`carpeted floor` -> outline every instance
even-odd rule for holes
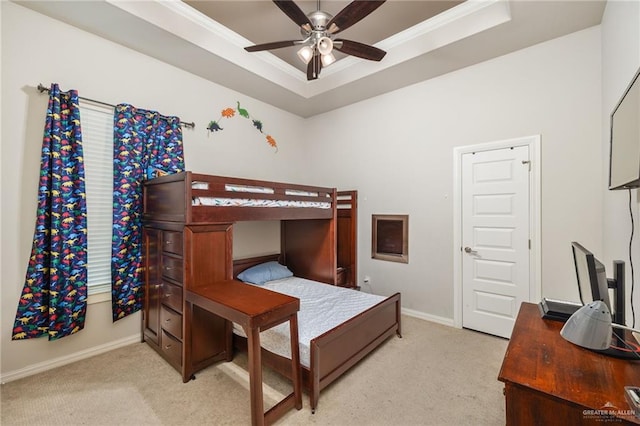
[[[303,410],[289,412],[277,424],[286,425],[500,425],[505,423],[502,386],[497,377],[507,344],[506,340],[467,330],[459,330],[403,315],[403,338],[393,337],[336,382],[321,392],[316,414],[311,414],[307,396],[303,395]],[[145,344],[134,344],[77,363],[3,385],[1,392],[1,425],[7,425],[243,425],[250,424],[248,378],[245,370],[246,356],[238,355],[233,363],[220,363],[196,374],[196,379],[183,385],[180,375]],[[277,375],[265,373],[265,408],[269,407],[291,387]]]

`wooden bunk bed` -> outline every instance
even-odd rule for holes
[[[195,307],[186,316],[186,293],[191,290],[233,279],[239,271],[265,259],[259,258],[234,263],[232,257],[233,223],[239,221],[281,220],[281,252],[277,258],[298,277],[334,285],[338,284],[337,235],[337,190],[330,188],[207,175],[184,172],[150,180],[144,183],[144,285],[143,339],[181,373],[186,382],[199,370],[218,361],[232,359],[232,327],[230,322]],[[303,383],[310,392],[311,406],[315,409],[320,391],[392,335],[400,333],[400,294],[395,294],[383,302],[314,340],[313,357],[310,368],[303,371]],[[289,377],[290,361],[266,354],[264,362]]]

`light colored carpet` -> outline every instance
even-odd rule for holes
[[[467,330],[460,330],[409,317],[403,316],[403,338],[392,337],[336,382],[321,392],[316,414],[311,414],[307,394],[303,398],[303,410],[291,410],[277,424],[286,425],[500,425],[505,423],[503,388],[497,377],[507,344],[506,340]],[[6,425],[250,425],[248,382],[245,355],[238,355],[233,363],[220,363],[196,374],[196,379],[183,385],[180,375],[145,344],[134,344],[77,363],[3,385],[1,395],[1,424]],[[277,375],[265,373],[265,408],[270,407],[282,393],[289,393],[290,386]]]

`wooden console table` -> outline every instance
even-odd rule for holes
[[[497,379],[505,383],[506,413],[506,425],[567,425],[640,424],[640,419],[634,416],[624,396],[624,386],[640,384],[640,361],[630,361],[603,355],[577,346],[563,339],[560,335],[563,322],[541,319],[537,305],[523,302]]]
[[[247,336],[248,346],[248,364],[250,383],[252,425],[271,424],[292,408],[302,409],[301,379],[297,319],[297,313],[299,309],[299,299],[233,280],[227,280],[195,288],[186,291],[185,316],[185,344],[191,347],[191,326],[193,318],[193,307],[196,306],[242,326]],[[293,392],[265,413],[263,400],[260,332],[287,321],[290,325],[291,363],[293,387]],[[191,379],[194,372],[191,366],[190,349],[186,349],[183,371],[183,381],[186,382]],[[230,327],[226,344],[226,354],[232,354]]]

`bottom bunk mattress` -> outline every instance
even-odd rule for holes
[[[298,326],[300,353],[300,363],[308,369],[310,364],[310,341],[379,303],[383,301],[385,297],[371,294],[296,277],[289,277],[282,279],[270,281],[260,286],[267,289],[295,297],[300,300],[300,310],[298,314]],[[278,355],[290,358],[291,354],[290,349],[289,324],[286,322],[261,333],[260,338],[262,347]],[[234,324],[234,333],[243,337],[247,337],[240,325]]]

